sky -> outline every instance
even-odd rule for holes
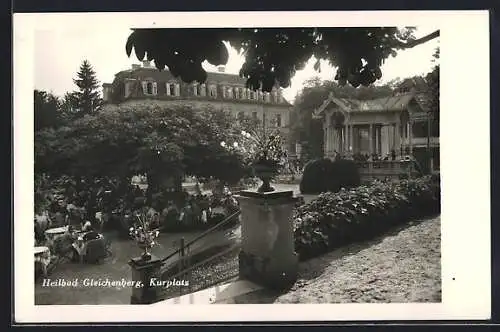
[[[140,63],[133,53],[129,59],[125,52],[125,43],[131,31],[126,26],[121,27],[105,25],[100,23],[84,28],[73,28],[65,26],[58,29],[36,30],[34,35],[35,69],[34,85],[36,89],[49,91],[59,96],[63,95],[67,92],[75,90],[73,80],[83,60],[87,59],[95,70],[100,83],[112,83],[115,73]],[[439,38],[407,50],[400,51],[396,57],[387,59],[382,68],[383,76],[379,83],[387,82],[397,78],[404,78],[427,73],[432,69],[432,55],[439,44]],[[334,78],[335,69],[322,62],[320,74],[313,69],[314,59],[312,59],[304,69],[296,73],[292,80],[292,85],[284,90],[284,96],[288,101],[292,102],[306,80],[316,76],[325,80]],[[230,49],[230,55],[225,72],[237,74],[244,60],[235,49]],[[435,30],[435,28],[419,26],[415,33],[416,38],[425,35]],[[216,67],[205,62],[204,67],[207,71],[216,71]]]

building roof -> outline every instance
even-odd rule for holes
[[[332,103],[336,104],[344,111],[348,113],[353,112],[370,112],[393,111],[401,111],[407,109],[410,103],[414,100],[418,105],[418,102],[415,97],[415,93],[412,92],[403,94],[370,100],[361,100],[342,98],[337,98],[331,92],[327,99],[323,103],[314,113],[315,116],[320,116],[323,111]]]
[[[155,67],[139,67],[120,71],[114,76],[117,78],[150,78],[157,81],[164,81],[173,80],[177,79],[167,70],[160,71]],[[225,82],[229,84],[245,86],[247,79],[239,76],[239,75],[227,73],[215,72],[207,72],[207,82]]]
[[[173,76],[169,70],[159,70],[155,67],[150,65],[143,66],[139,65],[132,65],[132,68],[121,71],[115,74],[114,83],[122,80],[131,79],[147,80],[150,79],[157,82],[179,81],[180,79]],[[225,84],[234,86],[245,87],[246,85],[247,79],[239,76],[239,75],[222,72],[207,72],[207,84],[213,83],[220,84]],[[282,102],[274,105],[291,107],[291,104],[284,97]],[[102,87],[107,87],[109,83],[104,83]]]
[[[414,97],[414,93],[408,93],[404,94],[371,100],[361,101],[355,101],[358,105],[357,109],[361,111],[382,111],[386,110],[393,111],[398,111],[406,109]]]

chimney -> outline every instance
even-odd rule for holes
[[[133,70],[138,69],[141,67],[139,64],[132,64],[132,68]]]
[[[217,68],[218,72],[223,73],[225,72],[225,66],[223,65],[219,65]]]
[[[150,68],[150,61],[146,60],[145,60],[141,63],[143,63],[143,67],[146,68]]]

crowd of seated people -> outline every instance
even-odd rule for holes
[[[106,229],[114,228],[120,230],[124,235],[128,235],[128,230],[135,221],[135,216],[139,210],[147,206],[158,227],[168,229],[168,226],[203,227],[203,224],[212,224],[238,209],[237,203],[227,187],[219,193],[215,192],[211,194],[202,193],[198,186],[194,195],[190,195],[187,191],[176,193],[168,192],[150,193],[136,185],[129,183],[122,183],[118,180],[106,178],[95,179],[91,181],[84,179],[78,180],[67,178],[63,181],[46,184],[50,187],[58,187],[58,190],[40,190],[36,193],[37,207],[35,214],[35,234],[38,241],[44,241],[44,232],[49,228],[59,227],[67,225],[72,229],[79,230],[90,224],[97,231],[101,232]]]

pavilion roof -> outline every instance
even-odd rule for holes
[[[315,110],[314,115],[319,117],[323,111],[327,109],[333,103],[340,107],[343,111],[348,113],[355,112],[372,112],[395,111],[402,111],[408,109],[408,106],[413,102],[421,106],[417,98],[415,92],[409,92],[387,97],[380,98],[369,100],[361,100],[335,97],[332,92],[319,108]]]

